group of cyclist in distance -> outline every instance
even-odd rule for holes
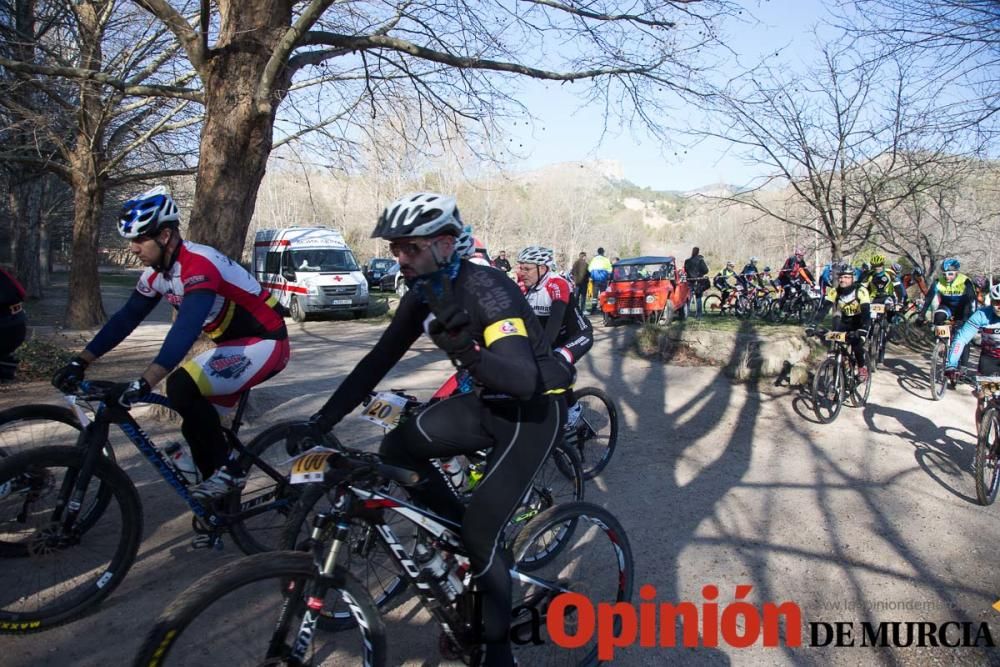
[[[409,288],[384,333],[309,422],[317,442],[348,414],[356,409],[422,334],[426,334],[472,384],[472,392],[459,389],[389,432],[379,448],[384,462],[417,471],[423,481],[410,490],[412,498],[442,516],[457,521],[483,596],[484,665],[508,667],[515,663],[509,641],[511,600],[510,557],[500,543],[502,531],[565,427],[575,374],[573,365],[593,346],[592,328],[572,297],[572,286],[554,271],[553,250],[538,246],[526,247],[517,258],[518,282],[473,258],[479,245],[463,222],[454,197],[426,192],[407,195],[389,204],[379,217],[371,237],[387,240]],[[180,238],[178,206],[161,186],[124,203],[117,228],[145,269],[129,299],[74,359],[54,375],[53,385],[69,393],[83,380],[88,367],[124,340],[164,297],[178,311],[158,354],[137,379],[116,384],[105,399],[128,409],[166,378],[166,397],[182,418],[182,431],[203,480],[191,494],[206,504],[222,498],[246,484],[215,409],[235,405],[241,393],[282,371],[289,361],[290,349],[281,306],[246,270],[215,249]],[[488,471],[465,504],[439,468],[430,461],[489,449]],[[182,362],[202,332],[217,346]]]

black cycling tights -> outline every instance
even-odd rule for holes
[[[530,402],[514,401],[483,402],[475,393],[467,393],[433,404],[414,419],[406,421],[386,436],[380,449],[385,461],[418,471],[426,481],[410,489],[413,498],[440,515],[452,519],[462,518],[462,540],[469,551],[473,572],[483,592],[483,617],[486,667],[510,667],[513,663],[509,634],[512,601],[509,552],[499,544],[502,532],[561,433],[566,417],[566,406],[563,398],[540,398]],[[466,509],[442,474],[429,460],[474,452],[492,447],[487,462],[487,473],[475,490]]]
[[[219,414],[214,405],[202,395],[196,383],[187,370],[182,367],[174,371],[169,377],[166,384],[167,396],[173,409],[182,416],[182,434],[190,446],[193,459],[204,480],[228,462],[229,447],[222,428]]]

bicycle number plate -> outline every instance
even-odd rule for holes
[[[327,460],[336,452],[322,448],[313,448],[296,458],[292,466],[289,480],[291,484],[303,484],[323,481]]]
[[[870,312],[874,314],[881,314],[885,312],[885,304],[876,304],[874,303],[870,305]]]
[[[946,325],[939,325],[935,327],[935,333],[936,337],[941,338],[946,338],[950,337],[950,326]]]
[[[379,392],[363,410],[360,417],[386,429],[394,428],[397,424],[407,402],[405,398],[390,392]]]
[[[832,332],[828,332],[824,338],[829,341],[842,342],[846,341],[846,332],[840,331],[836,331]]]

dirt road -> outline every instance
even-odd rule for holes
[[[605,387],[617,399],[623,422],[618,453],[603,476],[588,485],[588,499],[608,507],[621,520],[631,540],[637,571],[636,584],[654,584],[657,601],[704,603],[703,586],[718,586],[720,614],[741,584],[753,586],[747,600],[758,609],[766,602],[794,601],[803,612],[803,648],[727,647],[690,649],[630,648],[617,653],[615,664],[868,664],[987,663],[998,659],[996,649],[809,647],[811,623],[855,622],[854,639],[860,645],[861,621],[989,622],[994,641],[1000,641],[1000,613],[990,608],[1000,597],[996,552],[1000,541],[1000,507],[977,506],[971,469],[975,440],[972,421],[974,403],[967,390],[949,392],[941,403],[927,399],[925,363],[917,357],[890,357],[891,370],[877,372],[867,408],[847,408],[833,425],[818,425],[799,391],[756,384],[734,385],[711,368],[665,366],[622,353],[626,328],[598,329],[598,343],[580,366],[581,383]],[[240,554],[231,543],[222,553],[190,551],[189,514],[125,447],[119,447],[120,458],[139,487],[146,513],[145,535],[138,561],[124,583],[96,613],[69,626],[25,638],[0,637],[3,665],[127,665],[149,624],[169,600],[192,581]],[[266,411],[252,420],[248,435],[272,421],[310,415],[371,345],[383,325],[348,322],[293,324],[293,360],[287,369],[256,392]],[[393,613],[389,638],[395,652],[390,664],[439,665],[435,631],[426,631],[425,617],[407,603]],[[422,340],[383,384],[428,396],[451,368],[440,353]],[[140,327],[133,342],[92,375],[129,378],[151,356],[165,325]],[[40,384],[14,396],[0,394],[0,407],[36,399],[57,402],[54,392]],[[337,432],[362,439],[376,434],[346,421]],[[153,428],[154,439],[176,436],[171,427]]]

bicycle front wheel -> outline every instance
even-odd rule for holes
[[[301,422],[283,422],[272,426],[257,435],[246,447],[248,454],[241,455],[239,463],[247,478],[246,485],[238,494],[234,494],[229,498],[228,512],[232,515],[244,514],[243,518],[234,519],[229,527],[233,539],[245,554],[259,553],[278,549],[287,519],[302,491],[301,485],[291,485],[288,480],[292,463],[291,458],[299,453],[300,444],[291,437],[295,432],[292,427]],[[260,467],[259,462],[264,462],[277,474],[273,475]]]
[[[703,312],[708,315],[721,315],[723,312],[723,306],[720,295],[716,294],[710,294],[703,299]]]
[[[43,404],[18,406],[0,411],[0,457],[47,445],[75,445],[82,429],[74,413],[65,407]]]
[[[605,392],[597,388],[587,387],[574,392],[576,404],[582,406],[581,414],[573,425],[566,425],[566,444],[578,454],[585,479],[592,479],[602,472],[609,462],[613,454],[617,443],[618,429],[618,417],[616,405]]]
[[[995,407],[990,407],[984,413],[980,421],[974,465],[974,469],[977,498],[980,504],[988,505],[993,503],[1000,488],[1000,421]]]
[[[812,393],[813,408],[818,420],[822,423],[829,423],[836,419],[842,406],[844,395],[844,380],[839,366],[835,357],[829,356],[824,360],[815,374]]]
[[[41,631],[78,618],[112,592],[123,579],[134,561],[142,535],[142,516],[140,500],[132,482],[122,470],[102,457],[97,459],[91,479],[81,505],[84,509],[74,524],[68,525],[64,519],[65,506],[83,465],[84,451],[73,447],[43,447],[3,458],[0,462],[0,555],[5,584],[0,589],[0,633],[27,633]],[[99,506],[102,511],[85,511]]]
[[[383,611],[390,609],[407,587],[407,582],[400,573],[393,557],[377,537],[374,525],[360,518],[352,522],[348,539],[342,550],[338,564],[353,575],[366,590],[376,606]],[[335,503],[331,489],[321,484],[308,484],[305,488],[287,522],[279,547],[284,550],[298,550],[306,548],[313,517],[320,512],[329,510]],[[320,628],[336,631],[355,626],[356,620],[349,607],[334,600],[323,607]],[[386,511],[382,519],[402,542],[407,552],[411,553],[415,536],[412,524],[395,512]],[[394,485],[383,490],[389,495],[399,496],[402,490]]]
[[[632,553],[625,531],[615,517],[606,510],[590,503],[576,502],[555,507],[539,515],[516,540],[512,549],[515,565],[512,575],[513,607],[519,614],[511,623],[515,638],[514,651],[522,665],[595,665],[598,660],[596,638],[580,647],[572,648],[559,646],[547,632],[554,622],[570,635],[575,635],[580,613],[571,605],[565,608],[557,598],[564,593],[577,594],[579,603],[590,605],[595,611],[598,604],[613,604],[631,600],[634,575]],[[555,557],[540,559],[539,554],[551,551],[553,543],[559,545]],[[532,633],[536,628],[543,635],[541,644],[532,642]],[[563,536],[569,524],[576,527],[569,541]],[[531,622],[534,618],[548,619],[538,626]],[[526,561],[532,563],[528,569],[523,568]]]
[[[939,400],[943,397],[947,383],[947,379],[945,375],[945,367],[947,359],[948,348],[947,341],[938,339],[935,343],[932,352],[930,369],[931,391],[932,400]]]
[[[341,569],[335,576],[337,582],[325,596],[341,598],[358,619],[355,633],[326,634],[303,629],[302,618],[314,613],[306,606],[317,572],[310,553],[275,552],[249,556],[227,564],[196,582],[175,599],[157,620],[144,642],[135,661],[136,666],[185,665],[287,665],[297,641],[309,640],[310,645],[300,665],[353,665],[382,666],[386,659],[385,632],[383,622],[371,599],[355,579]]]

